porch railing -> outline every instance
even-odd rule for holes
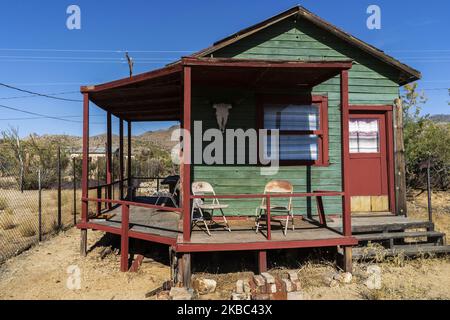
[[[322,226],[327,227],[326,217],[324,212],[323,197],[328,197],[337,196],[344,197],[345,193],[343,192],[330,191],[326,191],[318,190],[318,191],[303,193],[286,193],[256,194],[212,195],[191,195],[190,198],[193,199],[215,199],[213,198],[222,199],[261,199],[265,198],[267,210],[266,209],[267,231],[266,236],[267,240],[271,240],[271,198],[308,198],[313,197],[316,199],[317,211],[319,218],[319,224]],[[343,212],[342,217],[342,225],[345,226],[348,218],[350,220],[350,213]],[[352,234],[343,234],[349,236]]]

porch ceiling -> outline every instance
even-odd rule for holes
[[[179,121],[181,116],[181,103],[182,99],[181,90],[181,66],[167,67],[139,75],[99,85],[86,87],[82,87],[81,92],[89,92],[89,99],[98,106],[116,116],[129,121]]]
[[[94,86],[82,87],[81,91],[89,94],[89,99],[98,106],[116,116],[129,121],[181,121],[182,109],[182,69],[187,66],[192,68],[192,86],[201,85],[237,87],[253,90],[259,89],[312,87],[338,75],[341,70],[351,69],[352,61],[295,61],[247,60],[227,58],[200,58],[186,57],[174,65],[132,77]]]

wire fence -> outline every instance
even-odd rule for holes
[[[81,217],[81,177],[82,157],[71,148],[64,148],[52,146],[51,148],[19,152],[19,146],[0,144],[0,263],[13,256],[25,251],[33,245],[75,225]],[[98,196],[99,186],[106,185],[106,154],[94,154],[89,157],[89,197],[94,198]],[[165,172],[161,164],[150,159],[137,159],[133,158],[131,162],[133,170],[129,173],[134,177],[145,176],[157,176]],[[160,178],[149,179],[133,178],[133,185],[136,195],[150,194],[159,189]],[[119,158],[113,155],[111,165],[112,181],[120,180]],[[111,185],[112,199],[119,199],[121,195],[119,184],[115,183]],[[98,213],[98,206],[94,203],[88,203],[88,217],[95,217]],[[122,194],[127,192],[129,181],[125,180],[123,186]],[[124,177],[128,176],[128,168],[125,160]],[[100,189],[101,193],[106,191],[105,187]]]
[[[36,172],[25,174],[20,166],[8,166],[0,162],[0,263],[13,256],[22,252],[37,243],[60,231],[75,225],[81,211],[80,201],[81,195],[80,183],[76,168],[80,159],[72,158],[69,164],[64,169],[61,165],[61,160],[58,156],[57,166],[51,170],[44,170],[38,167]]]

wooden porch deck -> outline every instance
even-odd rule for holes
[[[355,244],[356,240],[344,236],[336,230],[321,226],[318,222],[305,220],[300,216],[295,218],[295,230],[289,228],[286,237],[283,233],[284,219],[279,220],[274,219],[271,224],[272,234],[272,240],[267,240],[266,236],[265,223],[261,224],[261,231],[256,233],[254,229],[254,221],[251,217],[242,219],[229,219],[231,232],[227,231],[220,216],[214,217],[214,222],[208,224],[212,236],[208,235],[202,223],[194,227],[189,242],[183,241],[182,226],[179,213],[134,206],[130,206],[129,225],[130,236],[138,238],[147,239],[153,236],[172,239],[173,244],[177,246],[178,251],[210,251],[245,250],[238,245],[245,244],[248,251],[248,244],[255,249],[261,248],[274,249],[304,247],[315,247],[334,245],[348,244],[351,242]],[[121,205],[109,210],[107,215],[114,215],[109,219],[90,219],[90,225],[94,230],[97,225],[99,230],[116,230],[118,234],[121,227],[122,215]]]

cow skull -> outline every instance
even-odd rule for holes
[[[223,103],[219,104],[214,104],[213,107],[216,111],[216,115],[217,121],[219,128],[222,132],[225,132],[225,129],[229,114],[229,109],[233,108],[232,107],[231,104],[226,104]]]

